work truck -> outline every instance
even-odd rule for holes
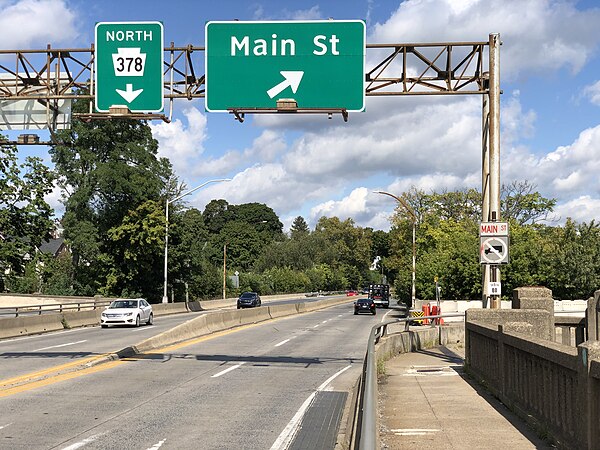
[[[369,287],[368,298],[372,300],[376,306],[385,308],[389,308],[389,285],[385,284],[370,284]]]

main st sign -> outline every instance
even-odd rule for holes
[[[206,109],[211,112],[239,108],[276,108],[277,100],[293,98],[297,103],[298,108],[318,108],[345,109],[349,111],[360,111],[364,109],[365,22],[355,20],[348,21],[267,22],[207,22],[205,35],[206,39],[205,63],[206,77]]]

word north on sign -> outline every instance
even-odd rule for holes
[[[261,22],[207,22],[206,27],[206,65],[206,109],[211,112],[239,108],[276,108],[277,101],[292,98],[297,102],[298,108],[330,108],[360,111],[364,109],[365,22],[351,21]]]
[[[162,22],[103,22],[97,24],[95,28],[96,56],[96,82],[95,101],[96,111],[107,112],[113,106],[127,106],[131,112],[158,112],[163,110],[163,39],[164,32]]]

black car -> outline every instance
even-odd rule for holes
[[[237,299],[237,309],[261,306],[261,299],[259,295],[255,292],[245,292]]]
[[[372,299],[366,298],[357,299],[354,304],[354,314],[357,315],[361,312],[369,312],[374,315],[376,314],[376,308],[375,304]]]

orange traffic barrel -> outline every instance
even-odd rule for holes
[[[428,316],[431,315],[430,312],[430,308],[429,304],[426,304],[422,305],[422,310],[424,314],[424,316]],[[428,324],[430,323],[430,319],[424,319],[423,322],[423,324]]]

